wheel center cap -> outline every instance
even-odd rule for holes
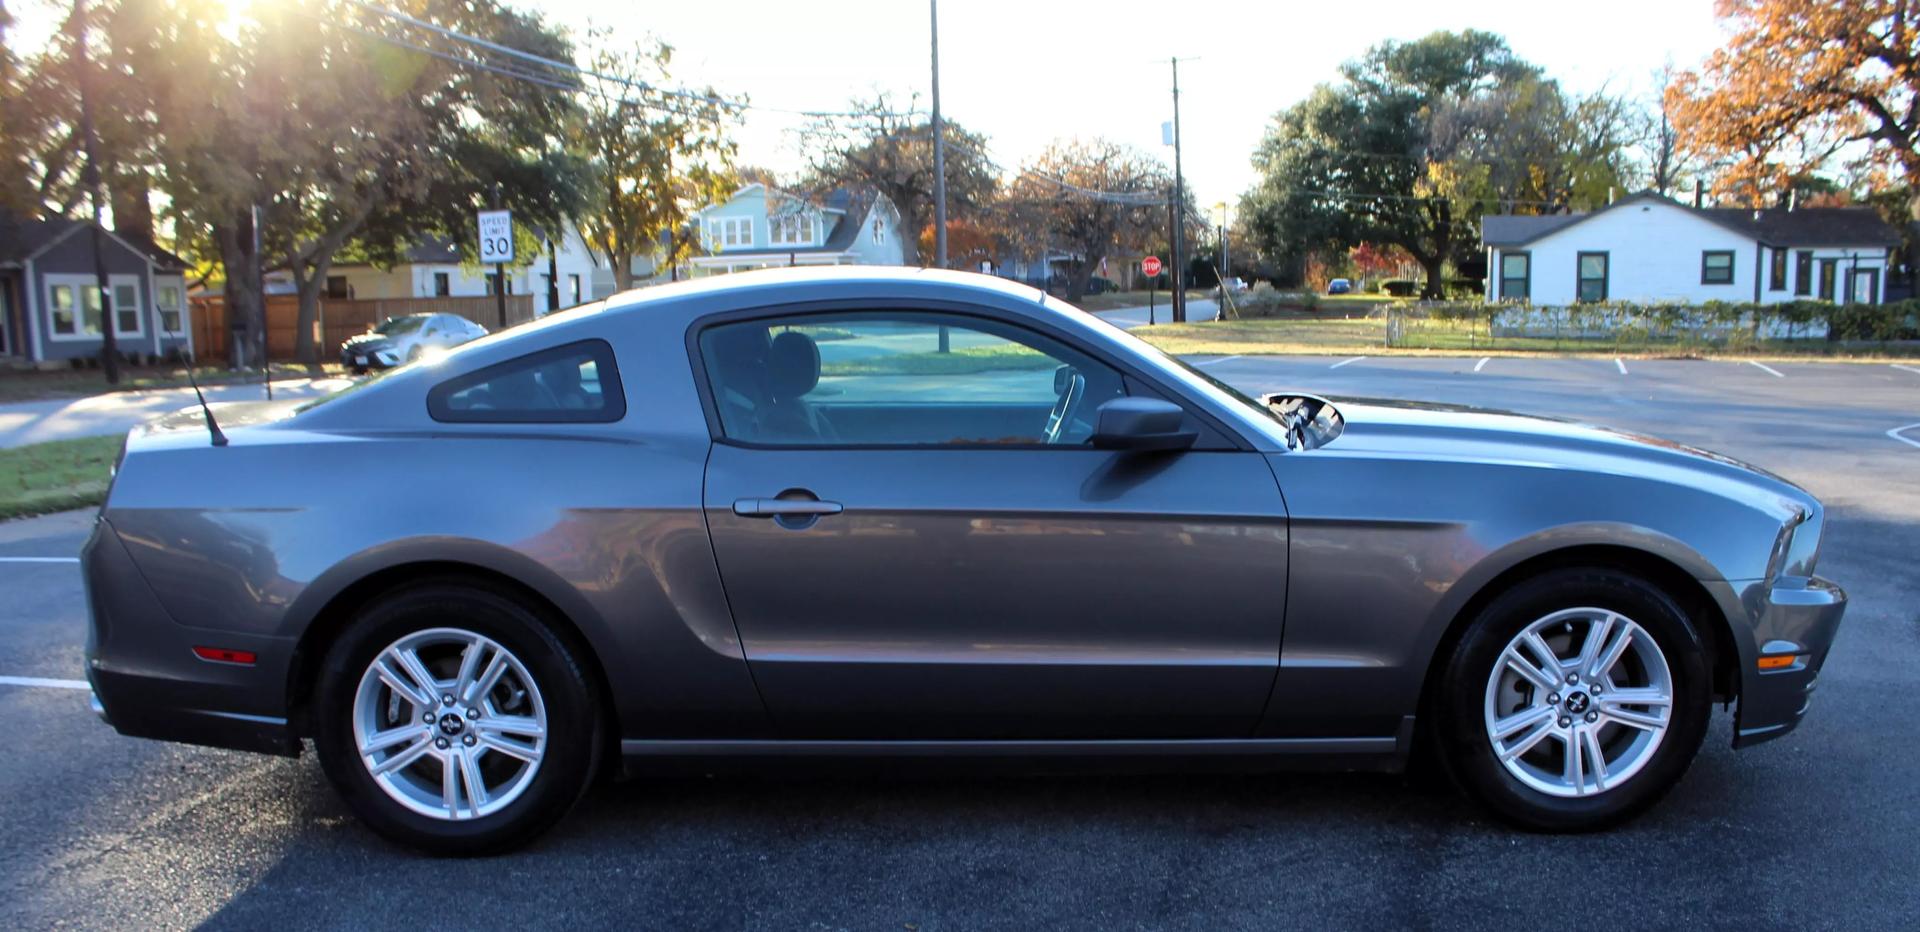
[[[1576,691],[1569,694],[1565,699],[1563,704],[1567,712],[1577,715],[1585,713],[1589,707],[1591,700],[1587,693],[1580,691]]]
[[[466,727],[465,721],[458,714],[448,713],[440,718],[438,725],[440,730],[447,736],[456,736],[462,733]]]

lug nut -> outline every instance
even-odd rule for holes
[[[443,750],[449,749],[450,743],[447,738],[442,737],[435,740],[435,744],[436,748]]]
[[[1588,712],[1585,717],[1585,721],[1588,723],[1595,723],[1597,720],[1597,713],[1593,712]]]
[[[1595,684],[1590,689],[1590,693],[1595,696],[1601,695],[1603,691],[1601,685]]]
[[[423,723],[430,725],[436,721],[435,715],[430,712],[423,714]]]
[[[471,733],[463,737],[462,742],[465,746],[471,747],[476,744],[476,739]]]
[[[1561,702],[1561,696],[1557,693],[1551,693],[1548,698],[1548,702],[1551,704],[1557,704]]]
[[[442,704],[445,706],[452,706],[454,703],[454,697],[450,694],[446,694],[441,697]]]
[[[466,714],[469,719],[476,719],[481,716],[478,707],[471,707],[466,710]]]
[[[1562,716],[1558,720],[1558,725],[1563,728],[1571,726],[1571,718]]]
[[[1574,673],[1569,673],[1566,677],[1567,684],[1574,685],[1578,683],[1578,675]]]

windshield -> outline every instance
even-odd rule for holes
[[[421,328],[427,320],[427,315],[413,315],[409,316],[391,318],[375,327],[375,332],[390,336],[410,333]]]

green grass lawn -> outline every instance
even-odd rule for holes
[[[52,371],[0,371],[0,403],[81,397],[115,391],[130,391],[183,387],[189,384],[185,366],[122,367],[120,384],[108,385],[103,373],[97,369],[64,369]],[[193,371],[202,386],[259,381],[263,377],[258,370],[238,372],[221,367],[201,365]],[[277,362],[273,367],[274,379],[344,376],[345,370],[337,364],[309,366]]]
[[[110,480],[110,470],[124,437],[110,436],[48,442],[0,450],[0,520],[97,505],[103,500]]]
[[[1583,355],[1653,357],[1823,358],[1846,361],[1920,357],[1920,347],[1908,344],[1830,343],[1824,340],[1765,340],[1738,346],[1647,339],[1597,340],[1554,339],[1550,337],[1488,337],[1484,329],[1472,330],[1466,326],[1426,325],[1405,332],[1397,346],[1387,346],[1387,322],[1384,317],[1340,318],[1293,317],[1284,319],[1237,320],[1143,327],[1133,333],[1175,355],[1386,355]]]

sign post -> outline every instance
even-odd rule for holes
[[[494,285],[500,328],[506,327],[505,286],[505,265],[514,260],[514,239],[512,227],[511,212],[507,210],[488,210],[478,212],[479,250],[481,262],[495,264]]]
[[[1149,255],[1142,260],[1141,267],[1143,274],[1150,279],[1156,278],[1162,272],[1162,263],[1158,257]],[[1155,287],[1150,283],[1149,292],[1150,303],[1149,308],[1149,324],[1153,325],[1155,321]]]

